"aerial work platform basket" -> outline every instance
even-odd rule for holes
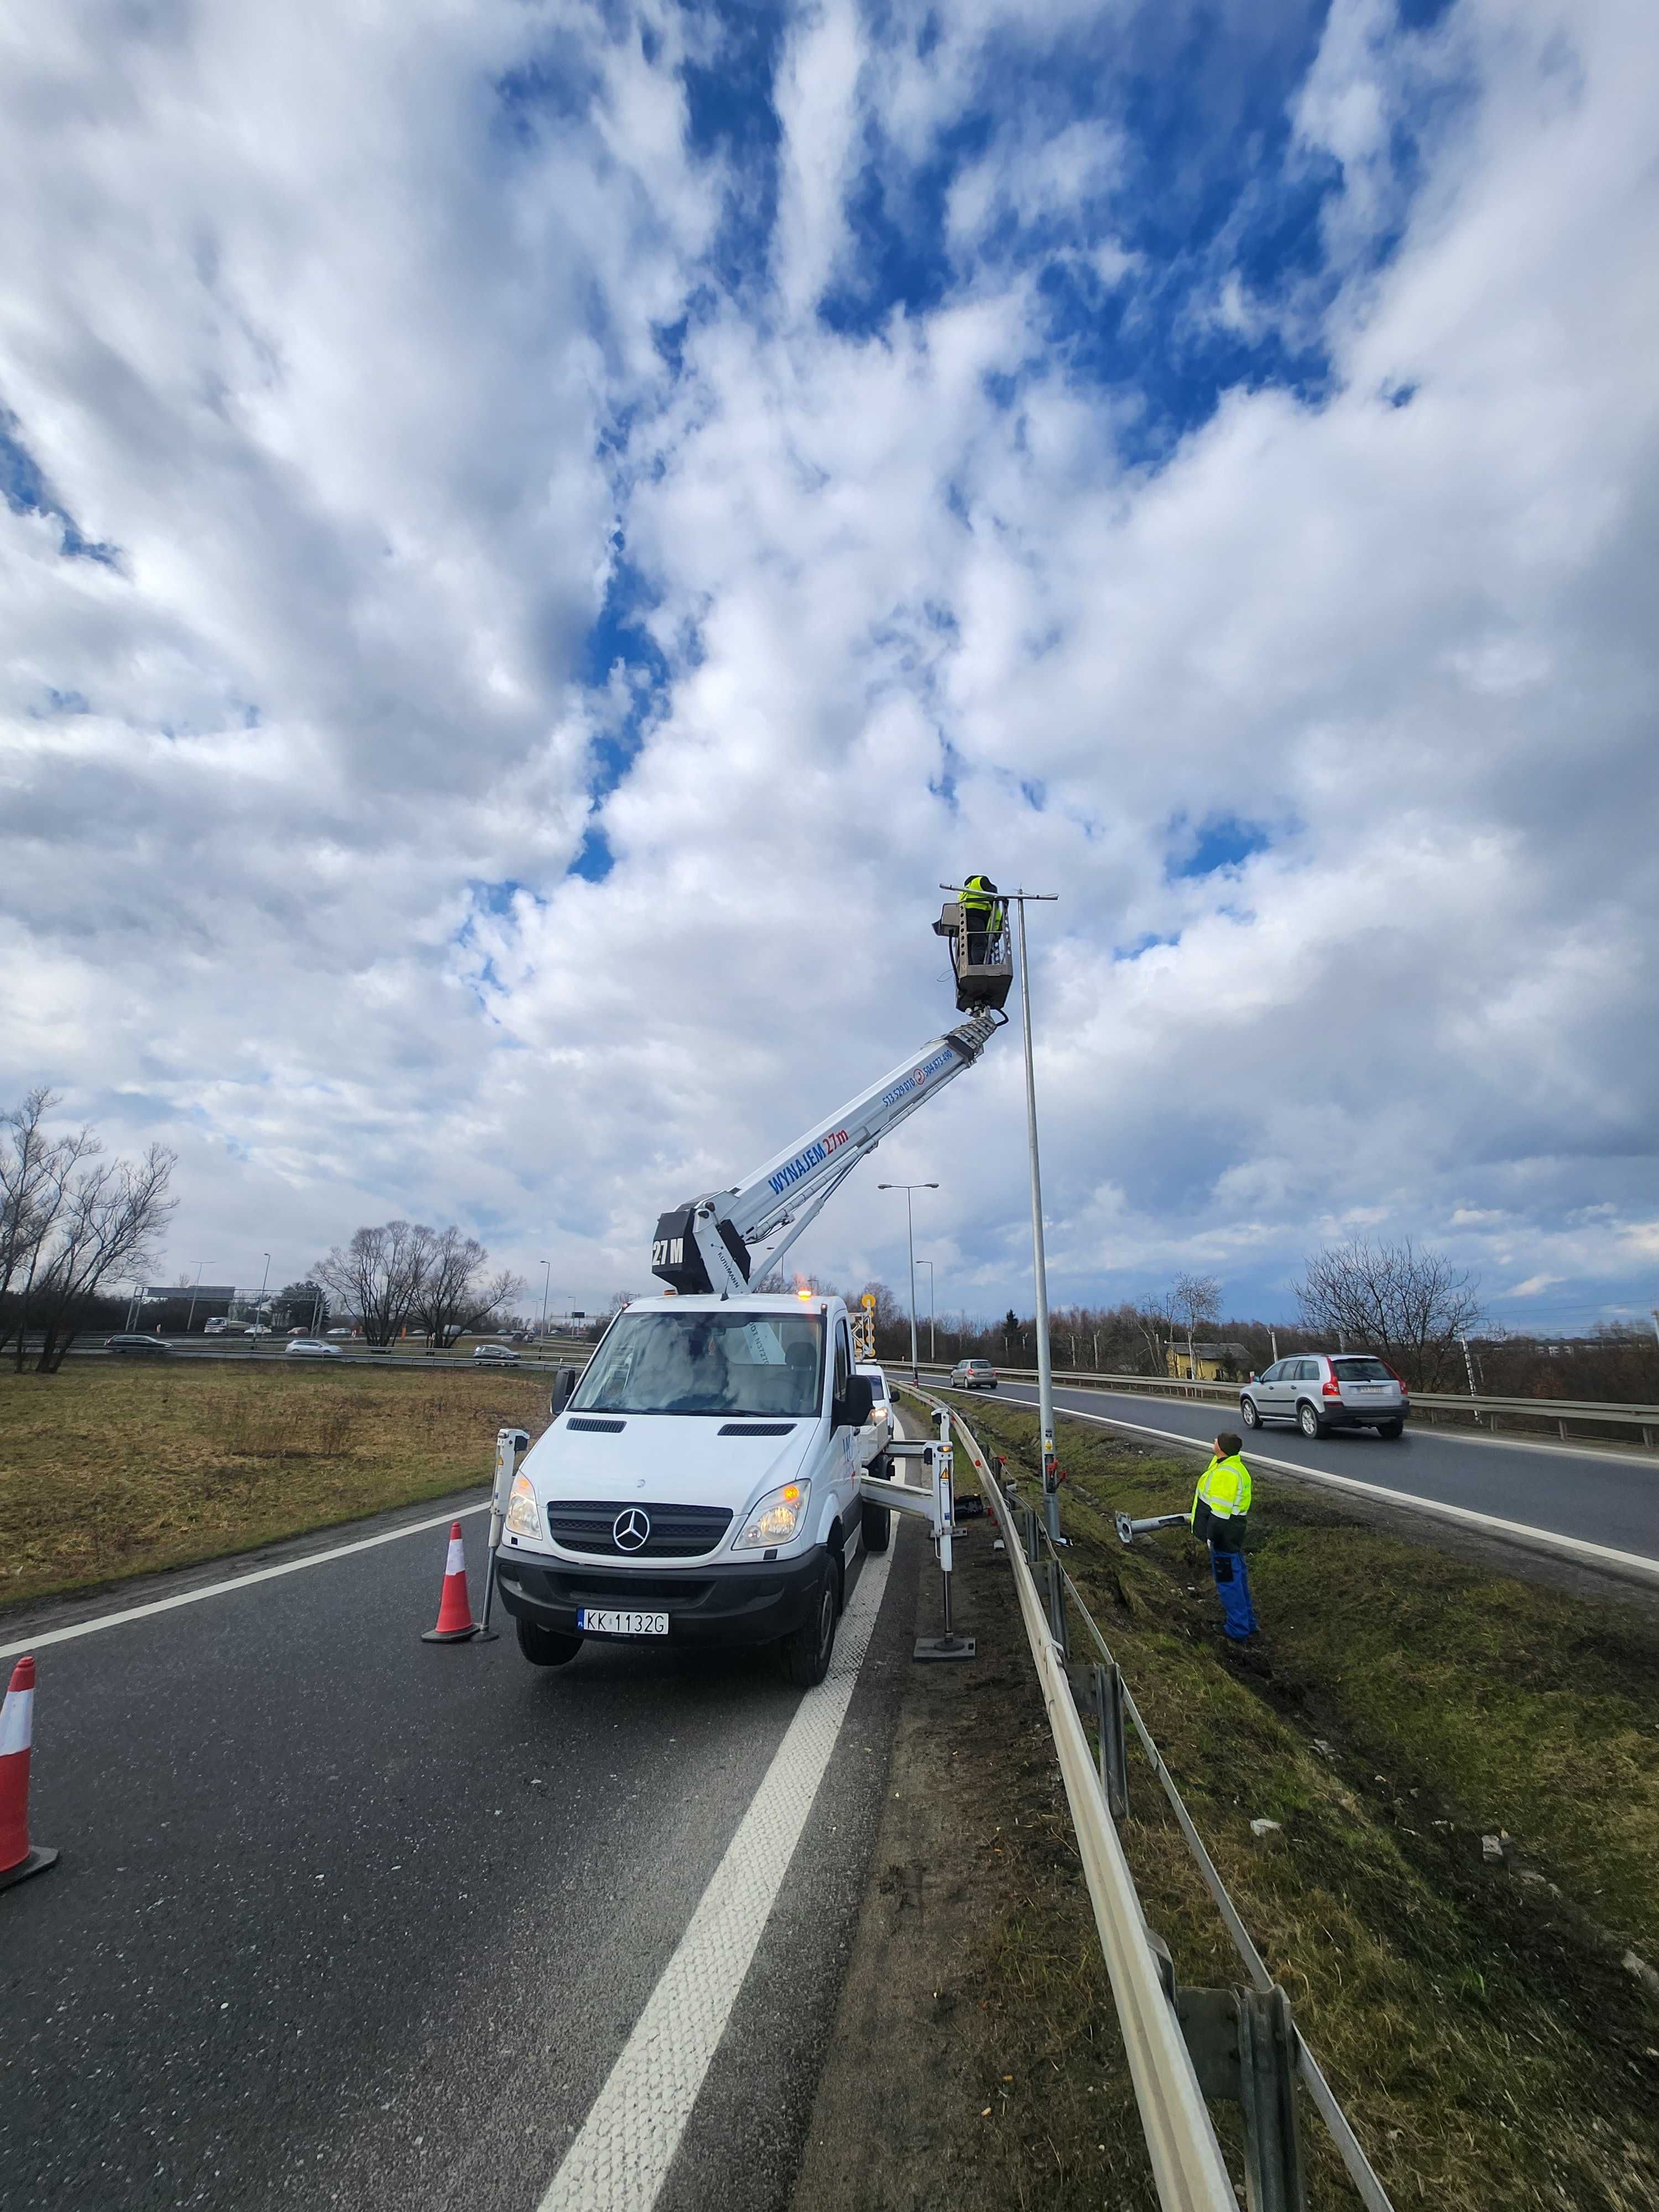
[[[933,930],[950,942],[957,985],[957,1008],[961,1012],[1003,1008],[1012,987],[1013,970],[1011,939],[1006,909],[999,901],[991,910],[988,927],[981,927],[984,916],[966,912],[959,899],[946,902]]]

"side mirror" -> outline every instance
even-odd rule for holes
[[[834,1410],[832,1426],[860,1428],[869,1423],[872,1416],[873,1397],[872,1386],[867,1377],[854,1375],[848,1382],[844,1396]]]
[[[550,1417],[555,1419],[564,1410],[574,1393],[578,1380],[577,1370],[571,1368],[562,1368],[556,1371],[550,1401]]]

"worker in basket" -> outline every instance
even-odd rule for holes
[[[961,896],[961,908],[967,932],[967,957],[969,966],[988,965],[1003,925],[1003,909],[996,896],[997,885],[985,875],[976,872],[967,877]]]
[[[1193,1533],[1208,1544],[1213,1579],[1223,1608],[1224,1633],[1232,1640],[1243,1641],[1257,1632],[1243,1551],[1244,1533],[1252,1496],[1251,1478],[1242,1457],[1243,1439],[1237,1432],[1222,1431],[1214,1439],[1214,1455],[1199,1480],[1190,1515]]]

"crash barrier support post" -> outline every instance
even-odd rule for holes
[[[1121,1821],[1127,1816],[1127,1752],[1124,1734],[1123,1686],[1121,1671],[1115,1660],[1095,1663],[1092,1672],[1094,1698],[1098,1734],[1098,1765],[1102,1786],[1113,1819]]]
[[[1393,2206],[1311,2051],[1293,2024],[1288,1997],[1275,1983],[1235,1907],[1121,1674],[1117,1679],[1122,1714],[1132,1724],[1250,1978],[1250,1989],[1215,1992],[1177,1990],[1167,1948],[1147,1927],[1109,1808],[1109,1796],[1090,1759],[1076,1703],[1046,1626],[1036,1583],[1012,1542],[1012,1508],[960,1416],[955,1428],[979,1473],[1004,1537],[1052,1729],[1112,1986],[1161,2206],[1168,2212],[1209,2203],[1202,2136],[1182,2114],[1182,2072],[1145,2014],[1131,1949],[1153,1968],[1166,2017],[1176,2028],[1185,2072],[1198,2095],[1224,2095],[1238,2100],[1245,2112],[1247,2203],[1250,2212],[1302,2212],[1305,2197],[1291,2079],[1298,2076],[1330,2135],[1366,2212],[1394,2212]],[[1063,1594],[1073,1603],[1105,1667],[1116,1668],[1113,1656],[1069,1573],[1051,1556]],[[1232,2012],[1231,2058],[1210,2030],[1228,2005]],[[1221,2206],[1237,2207],[1206,2113],[1205,2133],[1222,2175]],[[1085,1787],[1076,1781],[1076,1750],[1080,1745]]]
[[[526,1431],[515,1428],[501,1428],[496,1432],[495,1474],[489,1528],[485,1591],[477,1641],[497,1640],[498,1633],[490,1626],[497,1559],[513,1486],[520,1458],[529,1449],[530,1439]]]
[[[1061,1583],[1057,1561],[1051,1557],[1046,1563],[1046,1601],[1049,1630],[1062,1664],[1069,1659],[1066,1630],[1064,1588]]]
[[[1277,1986],[1264,1993],[1243,1987],[1218,1990],[1174,1987],[1173,2002],[1205,2097],[1237,2103],[1243,2108],[1247,2212],[1306,2212],[1306,2185],[1294,2092],[1297,2035],[1285,1992]]]
[[[1038,1516],[1033,1509],[1024,1507],[1020,1513],[1027,1560],[1030,1565],[1036,1565],[1041,1558],[1041,1536]]]

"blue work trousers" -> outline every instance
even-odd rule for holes
[[[1211,1544],[1211,1562],[1214,1581],[1223,1609],[1224,1633],[1232,1640],[1243,1640],[1255,1632],[1258,1626],[1253,1610],[1244,1553]]]

